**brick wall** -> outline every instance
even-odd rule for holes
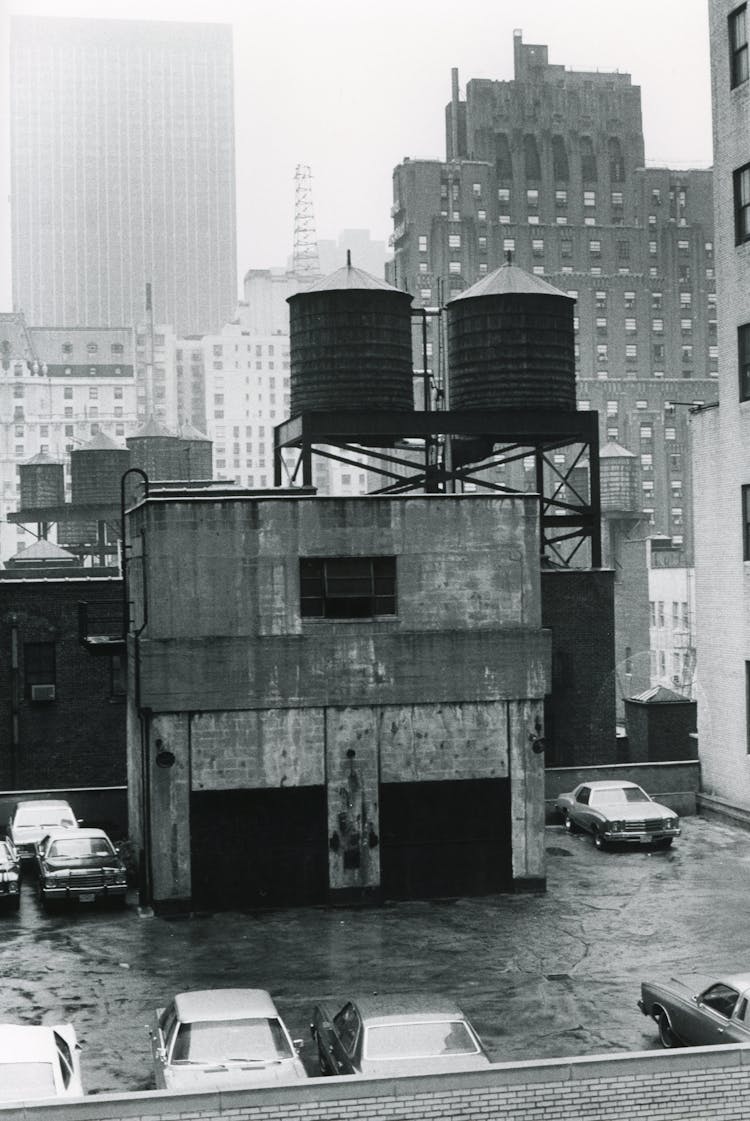
[[[119,578],[46,580],[0,581],[0,788],[81,787],[120,785],[126,781],[124,697],[112,695],[110,657],[93,657],[80,645],[78,637],[78,602],[89,601],[93,612],[104,610],[110,601],[118,611],[122,593]],[[25,642],[55,642],[55,701],[31,703],[25,688],[23,654]],[[12,715],[14,680],[11,651],[14,630],[18,647],[17,697],[18,701],[18,741],[14,748]]]
[[[178,1094],[164,1091],[114,1095],[106,1094],[65,1104],[0,1107],[0,1121],[131,1121],[224,1121],[229,1118],[245,1121],[403,1121],[429,1118],[435,1121],[563,1121],[684,1121],[742,1121],[750,1118],[750,1048],[746,1044],[708,1048],[688,1048],[671,1052],[651,1052],[495,1065],[483,1072],[388,1079],[312,1079],[304,1085],[264,1089]]]

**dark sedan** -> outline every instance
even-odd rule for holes
[[[73,830],[57,829],[50,832],[36,847],[36,859],[40,898],[44,907],[63,902],[94,903],[101,899],[124,903],[127,889],[127,877],[126,868],[108,837],[101,829],[82,828]]]
[[[420,994],[375,994],[349,999],[336,1012],[323,1005],[315,1007],[311,1029],[317,1045],[320,1070],[322,1074],[384,1076],[443,1072],[483,1068],[490,1065],[490,1060],[478,1035],[457,1003],[449,998]]]
[[[690,976],[681,979],[673,978],[666,982],[642,982],[638,1005],[644,1015],[652,1017],[658,1026],[660,1039],[664,1047],[741,1043],[750,1043],[750,972],[720,977]]]

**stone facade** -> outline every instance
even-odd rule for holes
[[[750,242],[738,240],[735,223],[734,172],[750,161],[750,80],[731,85],[728,18],[737,5],[729,0],[712,0],[710,11],[714,145],[714,191],[717,243],[720,366],[719,407],[699,412],[692,419],[696,493],[696,612],[698,732],[704,791],[710,797],[750,812],[750,736],[748,730],[748,667],[750,663],[750,600],[748,556],[746,551],[747,515],[743,506],[743,487],[750,485],[750,401],[744,400],[739,375],[738,328],[750,321]]]

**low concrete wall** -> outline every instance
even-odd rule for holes
[[[303,1085],[235,1091],[177,1094],[165,1091],[138,1092],[127,1095],[103,1095],[61,1103],[0,1107],[0,1121],[176,1121],[183,1118],[193,1121],[289,1121],[408,1121],[427,1118],[437,1121],[567,1121],[680,1121],[688,1118],[715,1121],[739,1121],[750,1118],[750,1045],[734,1045],[709,1048],[689,1048],[668,1052],[646,1052],[495,1065],[485,1071],[458,1074],[375,1079],[338,1078],[311,1079]]]
[[[614,779],[632,781],[643,787],[650,795],[682,816],[695,814],[698,808],[697,797],[700,790],[700,765],[697,759],[656,763],[634,763],[600,766],[547,768],[545,772],[545,794],[546,820],[548,824],[559,823],[560,818],[555,808],[555,800],[560,793],[572,790],[581,782]]]
[[[702,792],[698,794],[697,803],[698,810],[702,815],[749,830],[750,830],[750,811],[745,807],[736,805],[716,796]]]
[[[85,825],[104,829],[115,842],[123,840],[128,836],[127,786],[115,787],[19,790],[15,791],[0,791],[0,835],[3,835],[15,803],[38,799],[62,799],[69,802],[77,818],[81,819]]]

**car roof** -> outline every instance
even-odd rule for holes
[[[176,994],[174,1001],[176,1013],[179,1020],[184,1023],[203,1021],[257,1017],[278,1018],[278,1011],[270,995],[265,989],[228,988],[193,991]]]
[[[595,790],[611,789],[634,788],[640,788],[639,784],[626,780],[596,780],[580,783],[579,786],[586,786]]]
[[[451,998],[439,994],[409,993],[378,993],[376,994],[363,994],[350,998],[351,1003],[356,1005],[363,1020],[369,1024],[382,1023],[408,1022],[417,1017],[434,1019],[465,1018],[464,1014],[457,1002]]]
[[[30,807],[57,808],[71,810],[70,803],[64,800],[54,799],[28,799],[15,803],[14,812],[23,807]]]
[[[43,1025],[24,1025],[0,1023],[0,1064],[20,1061],[41,1062],[51,1062],[56,1051],[52,1027]]]
[[[73,830],[69,827],[50,827],[45,836],[53,839],[74,837],[77,840],[83,838],[104,838],[110,840],[104,830],[93,827],[84,827]]]

